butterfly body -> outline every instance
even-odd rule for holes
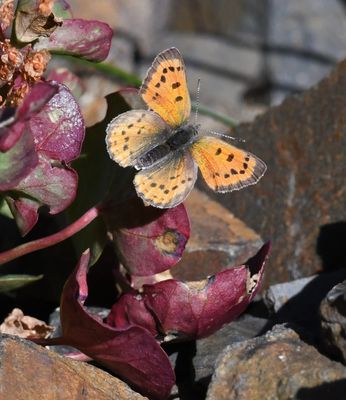
[[[174,152],[183,150],[192,143],[193,138],[195,138],[198,134],[197,128],[194,125],[186,124],[174,130],[171,135],[166,142],[155,147],[139,158],[135,166],[138,169],[142,169],[150,167],[157,162],[163,161],[164,157]]]
[[[106,143],[110,157],[123,167],[132,166],[139,170],[134,179],[134,184],[138,195],[148,204],[161,208],[171,208],[182,202],[191,191],[197,178],[198,167],[210,188],[217,192],[229,192],[257,183],[267,169],[265,163],[254,155],[213,136],[199,134],[196,126],[188,122],[191,109],[190,99],[187,87],[184,62],[180,53],[175,47],[161,52],[155,59],[140,89],[140,93],[150,110],[134,110],[121,114],[112,120],[107,129]]]

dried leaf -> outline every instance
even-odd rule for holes
[[[52,34],[56,28],[62,24],[61,19],[56,19],[53,13],[47,15],[39,9],[40,2],[37,0],[19,0],[16,11],[15,26],[15,34],[18,41],[25,43],[32,42],[42,36],[48,36]]]
[[[4,321],[0,326],[0,332],[17,336],[29,339],[33,339],[48,338],[53,331],[54,331],[54,327],[47,325],[45,322],[29,316],[25,316],[23,312],[19,309],[15,308]]]

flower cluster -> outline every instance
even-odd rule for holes
[[[2,94],[0,98],[0,107],[10,106],[11,107],[17,107],[23,100],[29,91],[31,86],[40,80],[44,72],[51,57],[47,50],[33,50],[31,44],[17,49],[6,36],[3,32],[10,28],[14,18],[14,4],[13,0],[5,0],[0,7],[1,24],[0,47],[0,87],[2,90]],[[36,11],[38,16],[46,16],[50,14],[52,9],[53,1],[39,0]]]

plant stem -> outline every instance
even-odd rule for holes
[[[137,75],[129,73],[118,67],[110,63],[104,62],[98,63],[92,62],[74,57],[70,56],[57,55],[68,59],[75,64],[83,66],[92,68],[108,75],[111,77],[119,79],[123,82],[134,87],[139,88],[141,84],[141,81]],[[199,103],[198,109],[199,113],[207,116],[232,128],[237,125],[237,121],[225,115],[211,110],[207,107]],[[196,103],[192,104],[192,109],[196,111]]]
[[[237,126],[238,122],[235,120],[223,114],[214,111],[203,105],[199,103],[198,106],[198,111],[200,114],[208,116],[215,120],[224,124],[229,127],[233,128],[233,127]],[[192,109],[195,110],[197,105],[198,104],[194,103],[192,105]]]
[[[141,84],[141,80],[134,74],[129,73],[118,67],[110,63],[106,62],[97,63],[82,59],[76,57],[56,54],[55,56],[60,57],[67,59],[76,65],[80,65],[88,68],[88,67],[106,74],[113,78],[117,78],[129,85],[139,88]]]
[[[0,265],[4,264],[22,256],[29,253],[52,246],[63,241],[72,236],[81,230],[94,220],[96,217],[100,215],[100,210],[95,206],[89,210],[77,220],[59,232],[18,246],[12,249],[0,253]]]

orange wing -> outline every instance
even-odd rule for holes
[[[171,134],[171,130],[158,114],[151,111],[139,110],[133,110],[121,114],[111,121],[106,130],[107,134],[106,139],[107,149],[110,157],[122,167],[131,166],[136,166],[136,160],[143,155],[158,145],[165,142]]]
[[[140,89],[140,93],[150,109],[156,112],[172,127],[177,127],[183,124],[189,118],[191,110],[191,104],[186,79],[184,62],[180,53],[176,48],[170,48],[158,54],[153,63],[149,69]]]
[[[183,151],[176,151],[168,156],[162,161],[147,169],[143,170],[136,174],[134,182],[137,193],[146,203],[159,208],[171,208],[181,203],[189,194],[193,187],[197,177],[197,167],[189,152]]]
[[[209,136],[200,137],[200,138],[191,145],[190,150],[192,156],[197,163],[206,182],[210,188],[217,192],[229,192],[235,190],[239,190],[250,185],[256,184],[266,171],[266,166],[264,162],[254,155],[246,151],[239,149],[220,139]]]

